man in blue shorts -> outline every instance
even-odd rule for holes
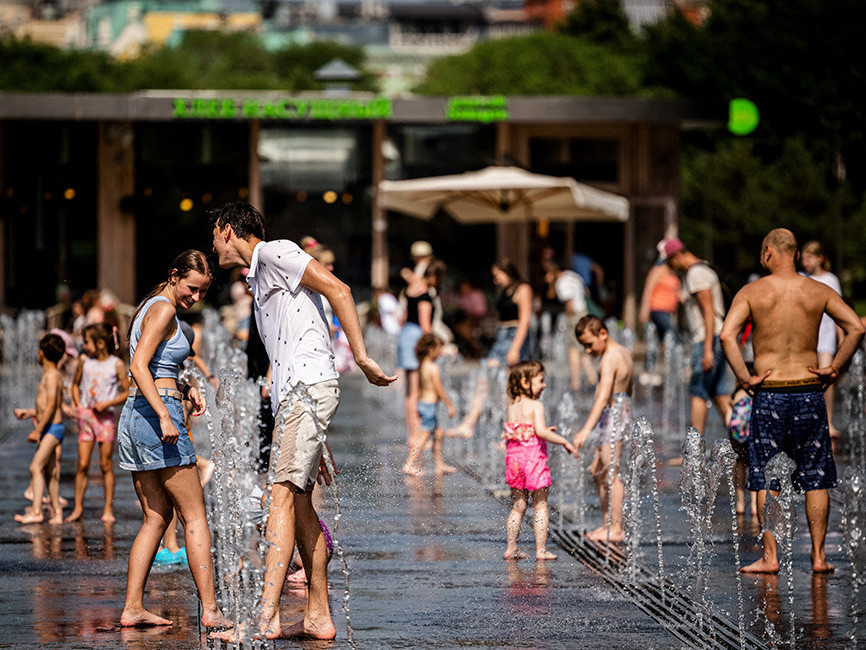
[[[740,385],[754,395],[749,443],[749,489],[758,491],[758,511],[761,518],[767,487],[764,472],[767,462],[783,451],[798,464],[791,478],[795,488],[806,493],[806,510],[812,544],[811,557],[813,572],[832,572],[834,567],[825,560],[825,541],[829,510],[829,489],[836,486],[836,472],[833,459],[823,391],[837,379],[839,372],[856,350],[864,334],[864,328],[856,314],[835,291],[815,281],[797,274],[795,263],[798,254],[796,239],[790,231],[782,228],[771,231],[765,238],[761,250],[761,264],[771,274],[743,287],[735,297],[724,323],[720,338],[724,351]],[[844,331],[844,338],[830,364],[819,369],[816,354],[819,325],[824,312]],[[779,569],[775,538],[770,532],[764,532],[762,558],[740,570],[749,573],[776,573]],[[751,316],[755,374],[748,371],[736,338]]]
[[[719,339],[725,314],[720,281],[713,269],[687,249],[678,238],[665,240],[664,249],[667,264],[675,271],[683,275],[683,286],[686,292],[685,313],[691,347],[691,377],[689,386],[690,404],[690,424],[703,434],[708,416],[708,403],[711,399],[723,421],[730,406],[730,389],[728,385],[727,372]]]

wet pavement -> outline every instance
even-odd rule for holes
[[[509,508],[464,471],[448,477],[405,478],[399,471],[406,454],[401,392],[394,388],[374,394],[356,376],[343,379],[343,400],[328,436],[338,462],[343,515],[338,532],[350,570],[350,613],[354,642],[358,648],[472,647],[485,648],[665,648],[685,645],[595,570],[550,544],[560,557],[556,562],[503,562],[505,520]],[[101,482],[97,465],[93,462],[83,524],[19,526],[11,516],[23,510],[28,464],[33,450],[22,427],[0,443],[0,543],[0,647],[111,648],[187,648],[208,646],[197,626],[198,604],[188,570],[156,571],[149,578],[146,605],[175,622],[170,630],[121,630],[117,625],[123,602],[128,551],[139,524],[139,512],[128,474],[118,471],[115,525],[101,524]],[[789,612],[794,611],[798,647],[829,648],[857,646],[847,635],[866,638],[862,623],[853,629],[849,614],[852,596],[851,569],[840,548],[839,507],[834,502],[828,544],[829,559],[839,568],[835,575],[812,577],[808,562],[808,538],[800,499],[797,506],[800,519],[794,550],[794,605],[788,601],[786,577],[745,577],[742,586],[745,626],[768,645],[775,643],[765,618],[776,626],[779,646],[788,638]],[[665,576],[687,596],[694,593],[695,577],[689,566],[689,523],[679,507],[679,469],[658,463]],[[706,597],[717,611],[737,625],[737,584],[729,520],[720,514],[714,521]],[[278,641],[276,647],[349,647],[347,621],[341,609],[344,592],[339,560],[330,564],[331,602],[339,637],[335,643]],[[748,516],[741,521],[740,547],[743,565],[759,555],[754,524]],[[71,501],[76,445],[65,442],[60,492]],[[284,619],[299,618],[302,595],[286,590],[283,601]],[[656,539],[643,536],[642,562],[651,573],[657,565]],[[660,460],[677,455],[676,441],[657,441]],[[521,547],[528,551],[534,547],[528,513],[521,535]],[[452,460],[472,469],[472,459],[452,443]],[[593,492],[588,492],[589,523],[600,517]],[[331,525],[334,510],[326,494],[323,518]],[[720,498],[719,514],[727,508]]]
[[[357,647],[405,648],[424,647],[533,648],[609,647],[613,641],[625,647],[668,648],[672,638],[658,625],[570,556],[561,553],[558,562],[503,562],[505,506],[484,491],[464,472],[440,479],[430,476],[405,480],[399,471],[405,451],[404,427],[360,389],[356,376],[345,379],[342,403],[329,435],[339,466],[343,515],[338,533],[351,571],[349,608]],[[140,519],[128,473],[118,472],[115,525],[101,524],[101,481],[98,467],[92,466],[83,523],[20,526],[11,517],[26,506],[22,495],[28,481],[27,466],[33,451],[22,428],[0,445],[0,522],[0,590],[0,647],[141,648],[187,648],[205,645],[197,626],[198,603],[188,570],[154,571],[149,578],[146,605],[175,622],[170,630],[122,630],[116,625],[123,605],[127,556]],[[330,566],[331,600],[339,638],[335,644],[278,641],[276,647],[348,647],[346,619],[342,611],[343,577],[336,557]],[[62,463],[61,494],[71,501],[76,449],[66,441]],[[302,603],[299,594],[287,591],[283,600],[283,616],[294,621]],[[525,522],[520,544],[529,551],[533,546],[533,535]],[[328,523],[334,511],[326,504],[324,511]],[[387,398],[400,400],[396,391]]]

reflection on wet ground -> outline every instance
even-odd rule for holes
[[[405,478],[399,470],[405,451],[405,430],[394,409],[382,409],[355,376],[343,380],[343,400],[329,436],[339,464],[343,515],[338,532],[351,569],[351,617],[355,642],[359,648],[459,647],[506,648],[661,648],[681,645],[659,624],[570,555],[551,545],[560,560],[503,562],[506,507],[465,473],[444,477]],[[128,552],[141,516],[128,475],[118,471],[116,524],[100,523],[102,487],[97,466],[91,476],[83,523],[17,526],[11,516],[23,508],[28,464],[33,449],[17,432],[0,445],[0,536],[0,622],[2,647],[151,648],[206,647],[207,643],[198,626],[198,604],[188,570],[154,570],[149,580],[146,604],[175,623],[171,629],[120,629],[117,624],[123,603]],[[800,500],[794,560],[795,612],[799,647],[828,648],[850,646],[850,568],[840,547],[839,506],[833,505],[828,544],[829,560],[838,567],[836,575],[814,577],[808,569],[808,538]],[[772,627],[786,640],[789,609],[786,579],[775,576],[748,576],[742,581],[748,629],[769,644]],[[671,581],[686,573],[689,524],[680,510],[678,470],[659,463],[665,571]],[[721,515],[714,522],[708,597],[729,618],[736,620],[737,603],[729,525]],[[342,580],[336,560],[330,567],[332,608],[339,635],[336,643],[321,647],[347,647],[346,622],[341,613]],[[748,515],[740,519],[741,554],[744,560],[760,553],[755,520]],[[75,460],[74,445],[66,445],[61,482],[63,495],[71,499]],[[302,593],[287,590],[282,602],[286,621],[301,617]],[[642,548],[645,565],[654,566],[655,539],[645,539]],[[532,527],[524,525],[520,546],[532,549]],[[589,496],[588,522],[600,517],[596,500]],[[661,450],[660,459],[676,455],[675,446]],[[297,647],[293,641],[278,641],[276,647]],[[324,518],[333,515],[325,499]],[[401,400],[397,390],[388,399]]]

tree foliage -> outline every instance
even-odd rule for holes
[[[480,43],[466,54],[439,59],[430,66],[426,80],[415,90],[423,94],[591,95],[635,95],[644,92],[638,60],[634,54],[616,51],[599,44],[562,34],[537,33],[533,35]]]
[[[759,127],[745,142],[720,129],[690,138],[701,145],[683,158],[683,235],[742,273],[754,266],[761,234],[779,225],[791,228],[801,241],[813,238],[822,241],[834,261],[842,260],[846,290],[858,293],[863,290],[855,284],[866,280],[866,265],[861,260],[866,240],[863,234],[863,195],[866,190],[866,148],[864,144],[864,108],[858,97],[866,95],[866,65],[860,51],[861,26],[866,20],[866,4],[855,0],[709,0],[709,17],[703,26],[694,25],[678,13],[645,31],[646,83],[665,85],[698,102],[703,115],[724,120],[729,99],[746,96],[757,105],[762,119]]]
[[[186,33],[177,47],[166,46],[149,49],[138,59],[127,62],[116,61],[105,53],[85,51],[67,51],[25,40],[0,40],[0,90],[26,92],[127,92],[145,89],[238,89],[300,91],[321,89],[322,85],[314,79],[314,71],[336,58],[341,58],[361,70],[362,78],[354,87],[359,90],[375,90],[375,76],[364,69],[365,56],[362,48],[334,43],[320,42],[302,46],[293,46],[274,52],[266,50],[260,40],[252,34],[237,32],[191,31]]]
[[[630,26],[628,17],[623,8],[621,0],[581,0],[575,10],[569,13],[557,30],[561,33],[574,36],[591,42],[615,48],[631,48],[637,45],[638,40]]]

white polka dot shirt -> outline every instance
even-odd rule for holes
[[[276,240],[257,244],[253,252],[247,281],[254,295],[254,311],[258,328],[272,367],[272,407],[275,413],[281,401],[299,381],[307,385],[338,378],[326,319],[319,294],[300,285],[301,280],[312,257],[290,240]]]

